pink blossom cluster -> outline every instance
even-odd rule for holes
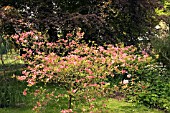
[[[62,110],[61,113],[72,113],[73,112],[72,109],[67,109],[69,110]]]

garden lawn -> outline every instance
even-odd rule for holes
[[[133,103],[128,103],[123,101],[119,101],[115,99],[109,99],[106,104],[106,108],[104,108],[104,112],[103,113],[131,113],[162,113],[164,112],[154,109],[150,109],[142,105],[140,105]],[[22,108],[0,108],[0,113],[35,113],[31,110],[32,108],[26,106]],[[47,108],[40,112],[43,113],[60,113],[60,110],[54,108],[53,104],[52,106],[47,106]],[[97,103],[99,103],[103,102],[104,98],[103,100],[97,101]],[[66,105],[62,105],[62,102],[61,104],[60,102],[61,106],[65,106]],[[78,110],[77,113],[79,113]],[[96,113],[98,113],[97,110]],[[80,105],[79,107],[81,107]]]

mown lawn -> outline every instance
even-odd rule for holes
[[[134,103],[128,103],[123,101],[119,101],[115,99],[109,99],[106,104],[106,107],[104,111],[102,112],[105,113],[132,113],[162,113],[164,112],[154,109],[150,109],[142,105],[138,105]],[[31,109],[33,108],[29,107],[26,106],[22,108],[0,108],[0,113],[34,113]],[[41,113],[58,113],[61,111],[52,107],[55,107],[53,106],[48,106],[45,110],[44,108],[42,112],[41,110]],[[99,103],[102,101],[98,101]],[[62,107],[62,103],[60,103],[61,105]],[[78,110],[77,113],[79,113]],[[96,113],[98,113],[97,110]]]

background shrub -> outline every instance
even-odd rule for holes
[[[130,86],[126,88],[127,100],[131,102],[136,102],[141,103],[149,107],[152,107],[160,109],[167,111],[169,111],[170,109],[170,100],[169,96],[170,92],[169,90],[170,86],[169,71],[162,67],[152,67],[152,69],[144,69],[146,70],[144,74],[142,75],[145,76],[136,83],[137,84],[132,85],[128,85]]]

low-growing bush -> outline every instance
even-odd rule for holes
[[[147,69],[149,68],[144,69],[146,70],[143,77],[139,82],[134,85],[129,85],[129,87],[127,87],[125,92],[127,95],[127,100],[133,102],[137,102],[145,105],[152,108],[156,108],[161,109],[166,111],[170,111],[170,96],[169,98],[170,93],[169,88],[170,90],[170,84],[169,73],[166,69],[161,67],[153,66],[153,69]]]

